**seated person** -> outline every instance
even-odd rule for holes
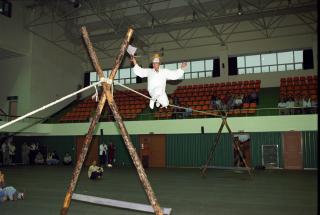
[[[192,114],[192,108],[189,107],[185,109],[185,112],[183,112],[183,117],[186,118],[191,116]]]
[[[249,95],[249,101],[250,103],[254,103],[259,104],[259,98],[258,94],[254,91],[252,91]]]
[[[300,95],[296,95],[294,98],[294,113],[296,114],[300,114],[304,112],[302,110],[303,106],[303,100],[301,96]]]
[[[44,164],[44,159],[42,153],[39,151],[36,156],[34,160],[35,164]]]
[[[285,98],[281,98],[278,103],[279,113],[279,115],[286,115],[287,113],[288,104],[287,103]]]
[[[93,180],[98,179],[100,179],[102,176],[104,170],[103,169],[103,168],[96,165],[97,164],[96,161],[93,161],[91,166],[89,167],[88,172],[88,178]]]
[[[317,98],[312,98],[311,101],[311,113],[316,114],[314,113],[318,113],[317,112],[318,103]]]
[[[234,108],[234,102],[235,98],[234,95],[230,94],[226,104],[226,108],[228,108],[225,110],[229,111],[229,110]]]
[[[0,188],[4,187],[5,184],[4,175],[0,170]]]
[[[286,103],[287,105],[288,110],[288,114],[290,115],[294,114],[294,101],[293,97],[289,97]]]
[[[177,107],[173,107],[173,111],[172,118],[176,119],[179,118],[180,115],[179,111],[180,113],[180,109]],[[172,103],[174,104],[172,105],[179,106],[180,106],[180,102],[178,97],[174,96],[173,99]]]
[[[309,96],[305,96],[303,99],[302,104],[303,109],[303,113],[307,114],[311,112],[311,106],[312,106],[310,97]]]
[[[243,101],[242,100],[242,96],[241,95],[237,95],[234,101],[234,106],[233,104],[234,108],[241,108]]]
[[[70,154],[67,152],[66,153],[64,156],[63,161],[64,166],[65,165],[70,165],[72,163],[72,159]]]
[[[221,110],[223,107],[221,99],[218,97],[216,97],[215,104],[217,110]]]
[[[19,192],[12,186],[8,186],[1,189],[0,187],[0,201],[10,201],[8,200],[12,201],[21,200],[19,199],[23,200],[24,198],[24,194],[23,192]]]
[[[59,162],[59,158],[55,151],[51,153],[48,153],[47,160],[47,164],[50,165],[57,165]]]
[[[210,102],[210,107],[212,110],[216,110],[217,109],[216,102],[217,98],[214,94],[213,96],[212,94]]]

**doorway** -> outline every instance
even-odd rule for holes
[[[165,167],[166,165],[165,155],[166,156],[165,150],[166,152],[165,141],[165,135],[157,134],[149,134],[147,135],[140,135],[139,137],[140,151],[140,158],[142,161],[142,163],[145,168],[150,167]]]
[[[290,131],[288,132],[283,132],[282,137],[283,149],[284,165],[284,169],[303,169],[302,150],[302,137],[301,132],[295,131]]]
[[[90,166],[93,161],[99,161],[98,156],[99,137],[100,136],[93,136],[92,140],[89,147],[88,152],[86,156],[84,163],[85,166]],[[77,137],[76,138],[76,161],[78,161],[82,148],[84,144],[85,136],[79,136]]]

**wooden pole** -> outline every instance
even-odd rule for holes
[[[233,137],[233,133],[230,128],[227,122],[227,117],[225,116],[222,117],[222,122],[219,129],[218,133],[213,144],[211,148],[206,162],[201,172],[203,177],[205,176],[209,163],[210,162],[212,158],[216,147],[219,142],[221,135],[222,130],[225,125],[232,139]],[[244,163],[246,168],[247,169],[250,176],[251,176],[250,168],[249,168],[241,150],[238,142],[233,139],[233,143],[236,149],[239,153],[241,159]]]
[[[162,210],[157,200],[149,182],[141,162],[132,143],[132,142],[120,115],[116,104],[113,99],[113,96],[111,90],[111,83],[102,82],[103,92],[102,96],[107,98],[110,107],[117,122],[126,146],[137,170],[140,179],[147,195],[150,203],[154,210],[155,214],[159,215],[163,215]],[[98,75],[100,79],[104,79],[104,75],[99,63],[88,34],[85,27],[81,27],[81,31],[89,53],[90,57]],[[120,50],[120,52],[116,58],[115,65],[109,76],[109,81],[113,81],[114,78],[122,61],[124,55],[126,51],[128,45],[133,33],[133,29],[129,28],[125,38],[122,43]],[[64,215],[68,209],[70,204],[72,194],[76,182],[78,177],[77,176],[75,182],[71,181],[65,200],[63,210],[62,208],[61,214]],[[83,150],[84,158],[87,152],[88,151]]]
[[[205,165],[202,170],[202,176],[204,177],[206,173],[209,163],[210,162],[212,158],[216,147],[219,142],[221,135],[222,130],[225,124],[225,120],[223,119],[218,132],[216,137],[215,138],[214,144],[213,144],[211,148],[206,162]]]
[[[249,176],[251,176],[250,167],[248,166],[243,154],[241,150],[239,145],[239,141],[234,139],[233,137],[233,133],[230,128],[227,122],[226,121],[226,126],[233,139],[233,142],[236,148],[239,153],[241,159],[244,163],[247,170],[248,170]]]

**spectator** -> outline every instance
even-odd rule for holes
[[[47,160],[46,161],[48,165],[57,165],[59,162],[59,158],[55,151],[53,152],[50,153],[50,151],[47,156]]]
[[[72,163],[72,159],[70,154],[67,152],[66,153],[64,156],[63,161],[64,166],[65,165],[70,165]]]
[[[112,167],[113,164],[115,160],[115,146],[111,141],[108,146],[108,167]]]
[[[290,115],[294,114],[294,99],[291,97],[289,97],[286,103],[287,105],[288,110],[288,114]]]
[[[35,143],[31,143],[30,148],[29,157],[29,161],[31,165],[35,164],[34,161],[37,154],[38,148],[37,150],[37,145]]]
[[[243,103],[250,103],[250,98],[248,93],[244,95],[243,98]]]
[[[3,165],[8,165],[9,163],[10,158],[9,157],[9,149],[8,144],[6,139],[5,142],[4,141],[1,147],[2,153]]]
[[[27,164],[29,164],[29,159],[30,147],[26,144],[28,143],[24,142],[21,149],[22,151],[22,163],[26,165]]]
[[[19,192],[12,186],[8,186],[1,189],[0,190],[1,195],[0,193],[1,198],[0,201],[6,201],[11,200],[9,201],[23,200],[24,198],[24,194],[23,192]]]
[[[89,167],[88,172],[88,178],[92,180],[99,179],[102,177],[103,171],[104,171],[102,167],[97,166],[97,165],[96,161],[93,161],[91,166]]]
[[[179,118],[179,114],[180,110],[178,107],[173,107],[173,113],[172,117],[175,119]],[[173,105],[178,106],[180,106],[180,102],[178,97],[176,96],[174,96],[173,99]]]
[[[35,157],[34,162],[36,164],[44,164],[44,159],[42,154],[39,150]]]
[[[192,108],[189,107],[185,109],[185,112],[183,112],[183,118],[187,118],[191,116],[192,112]]]
[[[58,161],[59,163],[60,159],[59,156],[56,151],[53,151],[52,158]]]
[[[317,112],[317,103],[318,103],[316,98],[312,98],[311,101],[311,113],[316,114]]]
[[[227,107],[230,97],[229,93],[225,94],[227,95],[221,97],[221,104],[222,102],[221,108],[223,111],[227,111],[228,107],[228,105]]]
[[[104,165],[106,164],[107,154],[108,149],[107,145],[103,142],[104,143],[100,144],[99,149],[99,155],[100,161],[100,165]]]
[[[311,101],[309,96],[305,96],[303,99],[302,104],[303,109],[303,113],[307,114],[311,113],[311,105],[312,107]]]
[[[239,93],[235,98],[233,107],[236,108],[241,108],[243,103],[242,97],[244,96],[241,96]]]
[[[294,108],[295,106],[294,112],[295,114],[299,114],[303,113],[302,109],[303,107],[303,101],[300,95],[296,95],[294,99]]]
[[[211,96],[210,107],[213,111],[214,110],[218,109],[217,106],[216,102],[217,98],[215,95],[213,95]]]
[[[11,137],[10,136],[8,144],[9,150],[9,157],[10,155],[9,163],[11,164],[15,164],[15,156],[16,148],[14,143],[13,142],[13,138]]]
[[[252,91],[249,95],[249,103],[254,103],[259,104],[259,97],[257,93],[258,92]]]
[[[0,170],[0,189],[4,187],[5,183],[5,180],[4,175]]]
[[[281,98],[278,103],[279,113],[279,115],[286,115],[287,113],[288,104],[287,103],[285,99],[286,98]]]

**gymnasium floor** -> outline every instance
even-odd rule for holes
[[[172,208],[172,215],[300,215],[317,215],[317,171],[254,170],[251,179],[246,171],[242,172],[236,172],[232,170],[208,169],[206,178],[202,178],[199,169],[150,169],[145,170],[162,208],[167,207]],[[30,167],[16,166],[14,167],[0,167],[1,171],[5,173],[7,185],[12,185],[21,190],[25,190],[27,199],[14,202],[5,202],[0,204],[0,215],[40,215],[59,214],[67,187],[70,181],[73,168],[62,166],[34,166]],[[76,193],[92,195],[119,200],[148,204],[147,198],[137,176],[135,169],[125,168],[105,168],[104,178],[100,181],[89,181],[86,176],[86,167],[79,179]],[[98,215],[102,214],[115,215],[140,215],[149,213],[144,213],[78,202],[73,199],[68,214],[72,215]]]

